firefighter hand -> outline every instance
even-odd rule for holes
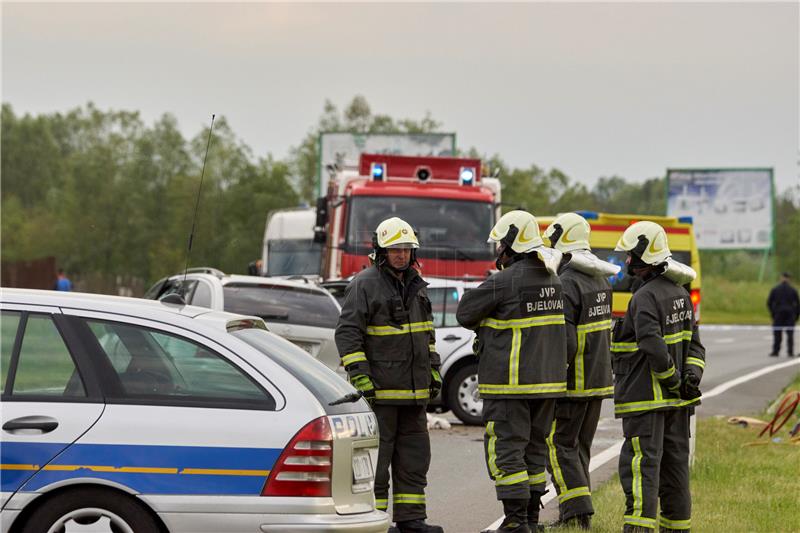
[[[476,334],[472,344],[472,348],[473,354],[477,357],[481,356],[480,355],[481,347],[482,347],[478,337]]]
[[[664,386],[672,393],[678,396],[680,395],[681,377],[678,371],[674,370],[668,377],[663,378],[659,378],[659,380],[663,386]]]
[[[684,377],[680,389],[680,398],[684,400],[693,400],[700,397],[702,394],[699,388],[699,378],[693,374],[687,373]]]
[[[375,400],[375,386],[371,379],[366,374],[358,374],[350,378],[351,383],[370,404]]]
[[[432,377],[430,385],[430,398],[433,399],[438,395],[442,388],[442,379],[440,373],[437,369],[431,368],[431,375]]]

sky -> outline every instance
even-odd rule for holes
[[[599,177],[617,175],[633,182],[664,175],[667,168],[704,167],[773,167],[778,191],[797,185],[800,179],[800,107],[799,64],[800,3],[641,3],[416,4],[136,3],[2,3],[2,101],[11,104],[17,114],[63,112],[93,101],[100,109],[138,110],[149,124],[165,113],[174,114],[187,138],[209,124],[211,114],[224,115],[237,135],[259,156],[286,157],[317,122],[327,98],[342,109],[357,93],[366,97],[374,113],[420,119],[428,112],[449,132],[456,132],[458,147],[501,156],[511,166],[557,168],[590,187]]]

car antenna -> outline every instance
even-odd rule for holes
[[[201,173],[201,177],[198,189],[190,234],[189,236],[186,261],[183,280],[178,294],[174,293],[168,294],[159,299],[163,302],[173,304],[186,305],[183,293],[185,287],[193,241],[193,237],[195,229],[201,194],[207,158],[209,150],[215,117],[213,113],[211,123],[209,130],[206,149],[205,151]]]
[[[212,114],[212,118],[208,136],[207,143],[202,166],[200,183],[199,183],[192,223],[188,244],[187,255],[184,273],[183,285],[185,285],[189,264],[193,241],[193,239],[200,200],[205,168],[210,145],[214,122],[215,118],[215,114]]]

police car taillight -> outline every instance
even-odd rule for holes
[[[285,448],[275,464],[262,491],[262,496],[286,496],[319,497],[331,496],[332,455],[333,440],[331,428],[327,418],[321,417],[309,423],[298,432]]]

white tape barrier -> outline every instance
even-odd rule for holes
[[[719,385],[715,387],[707,393],[703,393],[703,399],[709,399],[723,393],[736,386],[754,379],[771,372],[800,364],[800,357],[794,360],[769,366],[739,377]],[[623,438],[590,459],[590,464],[589,471],[592,472],[618,456],[624,443]],[[557,497],[553,484],[549,484],[546,488],[547,491],[541,499],[542,505],[545,505]],[[499,519],[484,529],[498,529],[504,518],[502,515]],[[693,436],[696,433],[692,431]]]

